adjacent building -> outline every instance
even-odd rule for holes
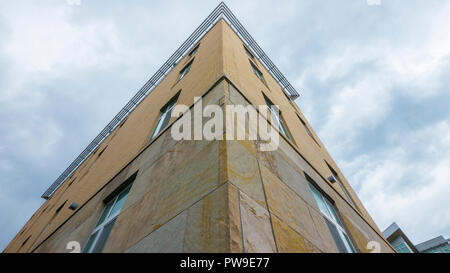
[[[68,252],[77,243],[84,252],[342,252],[371,252],[366,247],[370,241],[379,242],[381,252],[396,252],[387,242],[352,188],[295,102],[298,93],[240,23],[225,4],[221,3],[180,47],[82,153],[61,175],[42,196],[46,200],[7,246],[4,252]],[[175,140],[171,131],[181,119],[191,121],[188,109],[195,112],[200,103],[204,107],[212,105],[229,115],[229,106],[241,106],[255,110],[262,125],[275,129],[279,140],[273,150],[265,151],[259,147],[267,142],[259,132],[256,138],[251,138],[251,132],[244,128],[245,139],[233,138],[227,129],[242,126],[226,119],[219,128],[222,136],[213,139]],[[185,105],[187,110],[177,117],[172,115],[178,105]],[[266,105],[272,114],[257,112],[260,105]],[[198,126],[207,127],[208,119],[203,118]]]
[[[398,253],[417,253],[419,252],[415,246],[409,239],[400,227],[394,222],[384,231],[383,230],[383,234],[387,240],[388,240]]]
[[[416,246],[419,252],[424,253],[450,253],[450,239],[445,239],[442,235],[437,237],[421,243],[417,245]]]
[[[444,239],[443,235],[437,237],[416,245],[414,245],[399,226],[394,222],[387,228],[383,232],[383,234],[387,240],[395,249],[399,253],[450,253],[450,244],[449,239]]]

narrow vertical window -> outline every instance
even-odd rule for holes
[[[106,243],[111,231],[125,201],[132,185],[130,184],[113,198],[109,201],[108,201],[102,214],[88,240],[82,252],[89,253],[98,253],[102,251]],[[135,174],[132,179],[137,175]]]
[[[187,64],[180,72],[178,80],[180,80],[189,72],[193,62],[193,60]]]
[[[304,120],[296,113],[303,126],[307,133],[320,148],[320,145],[316,140],[311,131]]]
[[[310,183],[309,185],[319,209],[323,216],[334,240],[338,248],[339,252],[344,253],[354,253],[356,252],[339,217],[335,209],[333,204],[325,197],[320,192],[316,187],[316,186]],[[305,174],[308,180],[311,180],[311,178]]]
[[[258,78],[264,83],[265,83],[265,82],[262,72],[250,61],[251,66],[253,71]]]
[[[167,126],[169,122],[171,117],[171,113],[173,108],[176,104],[178,97],[180,93],[178,92],[160,111],[160,115],[155,125],[152,133],[150,137],[150,140],[157,136],[159,132]]]
[[[285,136],[291,140],[291,137],[285,125],[280,111],[276,111],[275,109],[275,105],[263,94],[264,98],[269,109],[271,113],[274,120],[274,122],[278,128]]]
[[[248,56],[252,59],[254,59],[255,58],[251,51],[244,45],[243,46]]]
[[[303,118],[302,120],[298,114],[297,115],[305,129],[308,135],[312,138],[313,138],[313,136],[311,132],[304,121],[303,122]]]
[[[191,51],[188,55],[191,57],[197,52],[199,48],[199,44],[197,44]]]
[[[326,164],[335,178],[338,183],[340,187],[344,193],[348,201],[354,206],[355,206],[350,196],[343,185],[336,171],[329,165],[327,161],[325,161]]]

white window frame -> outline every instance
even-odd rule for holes
[[[169,101],[169,105],[166,105],[160,113],[160,115],[155,125],[152,133],[149,139],[150,140],[154,139],[159,133],[160,131],[166,127],[168,123],[164,126],[163,125],[167,117],[170,121],[171,116],[171,112],[172,110],[175,106],[177,102],[178,98],[178,94]]]
[[[83,252],[88,253],[92,253],[92,252],[97,244],[100,237],[105,227],[106,226],[113,221],[115,221],[122,209],[122,207],[118,208],[120,209],[112,215],[109,215],[110,211],[111,212],[115,205],[120,195],[126,191],[128,191],[126,198],[125,196],[125,201],[128,196],[130,188],[131,188],[132,184],[130,184],[118,193],[116,195],[113,199],[106,203],[104,208],[96,223],[97,223],[96,226],[89,236],[85,246],[86,247],[89,242],[89,241],[94,234],[97,234],[89,249],[84,249]],[[98,224],[98,223],[101,219],[105,211],[108,207],[111,202],[112,202],[112,204],[109,208],[108,214],[105,218],[102,223]]]
[[[291,137],[284,122],[282,118],[281,113],[278,107],[278,112],[276,108],[275,110],[275,105],[271,102],[269,98],[268,98],[263,94],[267,105],[271,113],[271,116],[276,120],[274,120],[277,126],[278,126],[278,130],[282,132],[287,138],[291,140]]]
[[[265,80],[263,75],[262,73],[250,59],[249,61],[250,63],[253,71],[258,78],[265,84]]]
[[[314,197],[317,203],[319,203],[318,198],[325,204],[326,211],[324,212],[321,205],[317,204],[318,205],[321,213],[329,222],[335,226],[338,231],[338,233],[347,253],[356,253],[356,249],[350,239],[350,237],[345,229],[339,216],[334,208],[333,204],[326,198],[323,195],[315,186],[310,183],[310,187]],[[333,235],[333,239],[336,240],[336,239]]]

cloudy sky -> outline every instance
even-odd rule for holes
[[[231,1],[225,2],[301,94],[297,102],[381,229],[396,221],[415,244],[439,235],[450,237],[450,34],[450,1],[380,0],[380,5],[368,5],[367,0]],[[149,1],[63,0],[45,1],[9,1],[0,2],[0,228],[0,248],[2,250],[44,200],[39,197],[45,190],[215,7],[219,1],[165,1],[157,4]]]

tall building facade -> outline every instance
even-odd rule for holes
[[[4,252],[68,252],[77,243],[83,252],[371,252],[366,247],[371,240],[376,242],[381,252],[396,252],[386,240],[294,101],[298,94],[225,5],[221,3],[211,14],[100,134],[43,195],[46,201],[24,226],[6,248]],[[263,151],[260,147],[265,142],[258,132],[257,139],[232,139],[227,129],[240,126],[224,118],[221,139],[174,140],[172,129],[186,114],[176,117],[171,115],[177,105],[187,105],[193,112],[200,101],[204,107],[210,105],[221,107],[226,116],[229,106],[241,105],[247,107],[268,106],[269,110],[280,108],[272,115],[256,112],[265,125],[276,129],[279,142],[273,150]],[[209,118],[201,118],[202,125],[206,126]],[[244,128],[245,136],[250,136],[250,131]]]

